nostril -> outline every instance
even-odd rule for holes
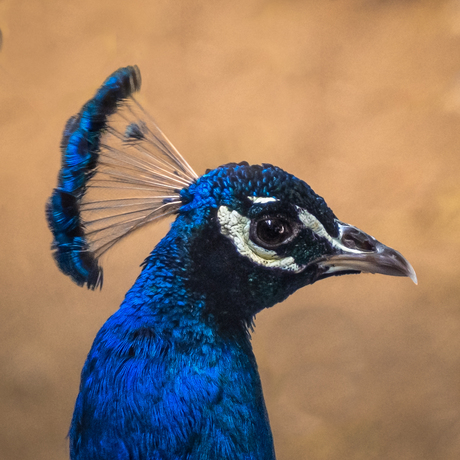
[[[342,243],[348,248],[352,249],[356,249],[356,243],[355,239],[350,236],[352,235],[343,235],[342,238]]]
[[[360,232],[355,229],[351,229],[342,235],[342,242],[347,248],[360,250],[365,251],[375,251],[376,247],[373,238],[366,234]]]
[[[376,247],[372,240],[368,239],[366,239],[366,240],[362,242],[361,249],[365,250],[366,251],[375,251]]]

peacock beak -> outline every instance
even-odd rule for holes
[[[408,277],[417,285],[417,280],[416,274],[410,263],[397,251],[381,243],[373,237],[353,226],[337,221],[339,228],[339,236],[335,238],[333,247],[334,253],[332,255],[326,256],[313,262],[317,267],[319,278],[324,278],[329,276],[343,274],[352,272],[375,273],[394,276],[404,276]]]

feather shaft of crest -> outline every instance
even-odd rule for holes
[[[132,95],[140,89],[141,79],[139,69],[134,66],[119,69],[110,76],[76,116],[70,118],[66,126],[61,144],[62,156],[62,165],[57,187],[47,205],[47,216],[49,225],[54,237],[53,254],[60,269],[80,285],[86,284],[91,290],[102,285],[102,270],[98,262],[99,257],[124,237],[147,224],[177,213],[182,204],[180,191],[190,186],[198,177],[157,125]]]
[[[183,186],[188,186],[189,182],[160,167],[154,168],[146,161],[139,159],[134,159],[130,157],[123,156],[123,152],[121,152],[117,149],[104,145],[103,148],[119,156],[115,158],[107,155],[102,155],[107,161],[101,161],[100,164],[109,167],[117,166],[127,168],[127,166],[122,166],[123,162],[129,165],[135,170],[144,173],[148,171],[151,175],[160,177],[177,183]]]
[[[120,182],[113,180],[97,180],[96,183],[105,182],[109,182],[117,184],[115,185],[101,185],[91,184],[91,188],[93,189],[122,190],[128,190],[145,191],[143,192],[150,190],[150,187],[144,186],[146,187],[133,187],[125,186],[125,182]],[[175,192],[178,189],[174,189]]]
[[[171,143],[158,126],[154,119],[144,110],[134,97],[130,97],[129,100],[124,101],[120,106],[121,109],[117,114],[124,123],[129,123],[133,118],[140,121],[138,125],[139,130],[146,142],[141,144],[138,139],[128,139],[123,135],[113,126],[110,132],[117,137],[126,141],[131,145],[141,151],[151,156],[155,162],[161,163],[178,174],[177,168],[179,168],[183,176],[187,178],[189,182],[196,180],[198,177],[185,160]],[[158,157],[158,151],[163,154],[164,158]],[[144,119],[148,119],[149,123],[145,123]]]
[[[143,185],[147,187],[155,187],[168,188],[173,190],[177,189],[177,185],[173,184],[173,185],[166,184],[159,181],[150,180],[147,176],[142,175],[144,174],[139,174],[139,177],[122,170],[125,168],[118,168],[121,170],[115,170],[103,171],[108,177],[110,179],[121,182],[136,185]],[[95,179],[97,181],[99,180]]]
[[[143,164],[150,165],[155,163],[156,168],[177,176],[177,172],[175,167],[162,158],[155,155],[155,150],[152,151],[148,149],[149,145],[142,145],[138,142],[131,141],[128,145],[129,147],[134,148],[147,157],[147,160],[142,161],[141,158],[137,160]],[[109,127],[108,132],[117,138],[122,141],[126,140],[125,136],[123,135],[117,130],[112,127]],[[120,153],[118,150],[111,146],[104,146],[109,151],[115,154]],[[167,154],[159,147],[152,143],[155,149],[160,149],[167,157]],[[127,161],[133,160],[130,157],[130,160],[124,160]],[[103,152],[103,153],[107,155],[107,152]],[[163,167],[157,166],[162,165]]]
[[[139,228],[144,225],[174,214],[176,214],[176,210],[171,210],[173,211],[165,212],[158,216],[150,216],[149,218],[137,219],[133,219],[129,221],[122,223],[126,225],[122,228],[119,236],[112,237],[111,239],[102,245],[98,245],[104,238],[102,237],[99,239],[94,240],[94,250],[98,257],[106,252],[129,233],[131,233]]]
[[[188,177],[193,180],[198,179],[198,176],[182,156],[179,152],[164,134],[156,122],[151,115],[147,113],[133,96],[133,101],[139,108],[143,113],[147,119],[149,119],[160,135],[160,137],[156,138],[160,141],[161,137],[163,137],[165,142],[161,141],[165,148],[168,152],[172,150],[171,158],[179,165],[184,168],[184,172],[188,170]]]
[[[127,174],[131,171],[131,174],[137,174],[141,177],[145,178],[148,180],[152,177],[156,178],[161,181],[168,181],[173,182],[182,187],[187,186],[186,182],[182,180],[178,180],[177,178],[171,178],[166,175],[153,172],[152,173],[146,168],[142,169],[136,166],[132,167],[121,164],[101,162],[100,165],[105,167],[105,170],[100,170],[101,174],[105,173],[106,175],[112,174],[112,171],[122,170],[127,171]]]
[[[168,203],[167,205],[163,205],[160,207],[152,211],[151,208],[148,208],[151,212],[146,216],[144,213],[140,216],[130,219],[123,219],[122,221],[107,225],[103,227],[96,228],[93,230],[88,230],[87,235],[98,233],[102,230],[110,228],[111,229],[116,227],[123,226],[131,224],[138,221],[149,219],[154,215],[159,214],[158,217],[162,217],[163,214],[159,212],[170,204]],[[92,225],[105,221],[119,217],[134,214],[138,211],[132,211],[130,212],[122,213],[118,215],[114,215],[106,218],[102,218],[91,221],[88,222],[88,225]],[[143,213],[147,210],[139,210],[139,212]],[[104,236],[99,237],[104,239]]]
[[[140,186],[139,190],[152,190],[155,188],[164,190],[168,190],[172,192],[176,192],[178,190],[176,186],[169,185],[158,182],[148,181],[143,181],[139,179],[132,178],[127,175],[113,173],[109,175],[110,178],[106,180],[103,179],[95,180],[96,183],[101,182],[107,181],[116,184],[130,184]],[[111,187],[116,189],[119,187]]]
[[[90,202],[85,203],[81,205],[81,209],[89,210],[91,211],[95,210],[106,209],[109,207],[120,207],[131,206],[134,204],[143,204],[148,200],[150,200],[153,202],[159,202],[164,203],[165,199],[169,200],[169,199],[177,201],[175,196],[167,195],[161,196],[156,196],[141,198],[142,199],[134,198],[123,198],[111,200],[102,200]],[[140,200],[137,203],[136,200]],[[98,205],[100,206],[93,206]]]
[[[133,214],[151,212],[153,206],[149,205],[151,206],[144,207],[140,209],[128,210],[118,213],[114,213],[107,217],[102,217],[96,218],[92,220],[88,220],[86,223],[87,227],[98,222],[102,222],[103,221],[107,222],[114,219],[124,216],[128,216]],[[86,235],[93,233],[87,230]],[[162,205],[159,209],[167,205]],[[94,231],[101,231],[98,229]],[[107,207],[102,209],[108,209]],[[143,214],[142,218],[145,216]]]

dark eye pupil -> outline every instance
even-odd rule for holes
[[[283,240],[283,235],[285,232],[285,228],[283,224],[279,221],[268,219],[270,220],[264,220],[258,223],[257,230],[257,236],[263,241],[274,243],[278,242]]]
[[[256,223],[256,236],[259,243],[262,243],[262,245],[272,247],[280,244],[291,236],[291,229],[289,223],[283,220],[274,218],[267,219],[261,220]]]
[[[250,225],[249,237],[251,241],[257,245],[266,249],[274,249],[290,240],[296,233],[297,228],[295,222],[288,217],[273,215],[266,215],[258,219],[253,220]]]

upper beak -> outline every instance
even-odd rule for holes
[[[384,245],[371,236],[365,233],[353,226],[337,221],[339,226],[339,236],[333,239],[333,254],[324,257],[313,262],[317,266],[319,278],[335,275],[345,272],[354,272],[377,273],[395,276],[407,276],[417,285],[417,279],[416,274],[410,263],[397,251],[389,247]]]

